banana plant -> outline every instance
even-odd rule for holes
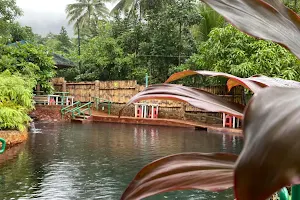
[[[136,176],[122,195],[121,200],[129,200],[140,199],[160,193],[177,190],[198,189],[212,191],[220,191],[233,187],[236,200],[264,200],[285,186],[295,185],[292,189],[292,200],[300,199],[300,192],[298,184],[300,184],[300,158],[298,154],[300,150],[300,89],[296,87],[281,87],[286,84],[271,84],[263,77],[254,77],[246,79],[239,79],[235,77],[227,77],[233,81],[231,86],[243,83],[255,93],[243,112],[243,132],[245,141],[243,149],[240,155],[221,153],[186,153],[168,156],[155,161],[144,167]],[[284,6],[280,0],[202,0],[223,16],[232,24],[245,33],[261,39],[271,40],[284,46],[300,59],[300,18],[296,13]],[[177,99],[190,102],[196,105],[221,111],[233,111],[234,105],[223,105],[219,99],[208,98],[199,94],[195,91],[182,86],[171,86],[167,84],[152,86],[134,97],[129,103],[142,99],[158,98],[169,99]],[[186,75],[198,74],[199,73],[188,71]],[[210,76],[227,74],[213,74],[209,71]]]

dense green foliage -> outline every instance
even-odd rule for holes
[[[300,8],[299,1],[297,0],[283,0],[284,4],[291,9],[298,13],[300,13]]]
[[[74,24],[76,37],[70,38],[64,26],[58,35],[50,33],[45,37],[34,34],[30,27],[23,27],[14,20],[23,13],[16,5],[15,0],[0,0],[0,73],[6,70],[13,74],[19,74],[25,79],[31,79],[42,86],[43,90],[48,91],[52,90],[49,80],[57,73],[58,76],[64,76],[67,80],[80,81],[134,79],[143,85],[146,73],[150,76],[150,84],[165,82],[170,74],[187,69],[202,69],[226,72],[243,77],[247,77],[256,74],[261,74],[289,79],[300,80],[299,72],[299,61],[283,48],[271,42],[260,41],[244,34],[227,25],[223,17],[204,4],[197,0],[140,0],[136,1],[130,0],[122,0],[116,1],[115,7],[110,14],[102,0],[78,0],[74,3],[67,6],[66,11],[70,22]],[[52,53],[57,53],[73,61],[77,66],[72,68],[55,70]],[[197,86],[208,84],[218,84],[223,83],[220,79],[209,81],[196,75],[195,77],[183,79],[182,84]],[[295,0],[285,0],[286,5],[298,11],[299,5]],[[17,43],[25,40],[26,44]]]
[[[300,80],[300,73],[299,75],[300,63],[296,57],[284,48],[272,42],[262,40],[258,40],[239,31],[230,24],[223,28],[217,28],[210,32],[209,39],[198,46],[198,51],[188,60],[186,64],[178,68],[178,72],[184,69],[201,70],[207,70],[225,72],[242,77],[247,77],[258,74],[261,74],[272,77],[277,77],[294,80]],[[187,79],[185,83],[190,84],[198,81],[194,79]]]
[[[21,15],[22,13],[21,9],[16,5],[16,0],[0,0],[0,18],[1,20],[10,21],[14,20],[16,17]]]
[[[32,97],[34,87],[39,83],[45,91],[51,92],[53,89],[49,81],[55,74],[54,62],[52,57],[45,46],[36,44],[38,36],[33,33],[31,27],[24,27],[15,21],[16,17],[20,16],[23,12],[17,6],[15,0],[0,0],[0,130],[12,129],[15,130],[24,130],[29,122],[31,118],[26,114],[33,109]],[[64,40],[64,38],[60,38],[59,39]]]
[[[33,93],[32,89],[36,83],[33,79],[23,78],[17,75],[13,75],[8,71],[7,71],[0,74],[0,130],[7,129],[23,130],[27,127],[24,126],[31,120],[27,114],[29,111],[33,109],[32,98]]]
[[[101,26],[102,33],[83,46],[84,51],[82,55],[82,68],[80,68],[81,72],[78,78],[82,80],[93,80],[97,79],[102,80],[113,80],[126,78],[130,78],[132,72],[133,60],[133,56],[124,55],[123,49],[111,35],[112,33],[110,25],[103,24],[102,28]]]
[[[18,23],[14,22],[14,19],[22,14],[22,12],[20,8],[16,6],[16,1],[14,0],[0,0],[0,43],[14,41],[15,38],[20,37],[21,33],[19,32],[25,32],[25,28],[21,28],[21,27]]]
[[[164,82],[170,74],[187,69],[201,69],[228,72],[239,76],[246,77],[256,74],[299,80],[297,59],[283,48],[271,42],[260,41],[244,34],[227,25],[223,17],[207,6],[199,1],[189,0],[154,1],[142,0],[137,1],[127,0],[119,0],[112,12],[113,18],[108,21],[98,21],[97,25],[88,23],[84,25],[89,28],[80,30],[81,44],[80,48],[81,56],[76,56],[78,53],[77,40],[73,39],[73,46],[64,55],[80,65],[76,68],[60,71],[59,76],[65,76],[69,80],[95,80],[136,79],[140,83],[144,83],[145,73],[150,74],[150,84]],[[198,77],[186,78],[182,83],[195,86],[210,84],[221,84],[220,79],[207,82],[204,78]],[[294,1],[286,1],[287,5],[293,6]],[[97,10],[95,6],[89,5],[93,7],[93,12]]]
[[[15,22],[15,18],[22,14],[21,10],[17,6],[15,0],[0,0],[0,30],[5,30],[0,32],[0,73],[4,71],[8,70],[12,73],[18,73],[25,78],[32,78],[38,83],[42,86],[45,91],[51,91],[52,89],[49,80],[55,75],[54,64],[52,56],[48,54],[47,49],[43,46],[36,44],[36,37],[32,31],[31,27],[22,27],[19,23]],[[23,44],[26,40],[27,44]]]
[[[37,43],[44,45],[50,50],[53,52],[55,52],[62,55],[68,55],[74,47],[72,43],[71,39],[68,35],[67,31],[66,31],[65,27],[61,27],[61,30],[59,34],[57,35],[50,33],[44,38],[40,38],[36,39]]]
[[[95,28],[92,24],[89,28],[93,30],[94,36],[87,33],[91,30],[82,29],[80,33],[81,41],[81,56],[76,57],[74,53],[78,52],[77,48],[70,50],[70,54],[65,56],[72,59],[76,63],[80,63],[77,69],[64,70],[59,72],[59,75],[64,75],[69,80],[95,80],[136,79],[139,83],[143,83],[146,73],[150,74],[151,78],[149,82],[154,83],[163,82],[168,76],[169,71],[173,68],[182,63],[196,51],[196,42],[190,29],[200,21],[201,17],[193,1],[186,0],[172,1],[165,2],[163,1],[156,1],[148,5],[141,20],[138,8],[124,16],[118,12],[114,12],[112,20],[108,21],[99,21]],[[165,6],[159,6],[163,2]],[[77,44],[78,40],[73,43]]]
[[[49,81],[55,74],[54,68],[54,64],[53,60],[51,56],[47,54],[47,50],[43,46],[39,45],[27,44],[18,44],[10,46],[4,45],[0,45],[0,50],[1,54],[0,59],[0,72],[7,70],[13,73],[17,72],[23,75],[24,77],[33,78],[40,84],[45,91],[51,91],[52,87]]]

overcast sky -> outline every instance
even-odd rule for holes
[[[23,10],[24,14],[17,20],[23,25],[30,26],[33,28],[33,32],[44,36],[50,32],[55,33],[55,34],[59,33],[62,26],[65,26],[70,35],[74,34],[72,26],[68,25],[68,20],[67,22],[65,10],[66,5],[72,3],[76,2],[76,0],[17,0],[17,5]]]

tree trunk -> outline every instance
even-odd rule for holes
[[[89,25],[90,27],[91,15],[91,5],[88,5],[88,9],[89,19]]]
[[[81,51],[80,46],[81,48],[80,34],[80,29],[79,22],[77,22],[78,36],[78,55],[80,56],[81,55]]]
[[[139,2],[139,21],[141,24],[142,12],[141,0]]]
[[[182,39],[182,24],[180,21],[179,26],[179,38],[180,40],[179,45],[178,60],[178,66],[182,65],[181,64],[181,53]]]
[[[81,40],[80,35],[80,29],[79,22],[77,21],[78,35],[78,54],[80,57],[81,53],[81,43],[80,38]],[[81,61],[79,61],[79,67],[81,67]]]

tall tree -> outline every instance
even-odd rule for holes
[[[91,20],[94,19],[102,19],[107,17],[108,11],[104,0],[75,0],[78,2],[71,4],[67,5],[66,11],[67,13],[67,18],[69,19],[69,23],[74,23],[75,21],[75,25],[74,27],[75,29],[78,23],[80,27],[89,26],[91,25]]]
[[[191,26],[195,24],[199,19],[199,15],[194,11],[192,2],[188,0],[178,0],[174,1],[170,1],[164,9],[156,9],[149,11],[145,17],[146,23],[142,23],[142,27],[139,29],[145,31],[141,38],[145,38],[145,40],[140,42],[137,56],[139,59],[142,66],[147,66],[149,75],[152,76],[151,83],[160,83],[167,79],[169,71],[174,67],[185,62],[186,58],[193,54],[196,50],[196,46],[192,36],[189,30]]]
[[[127,12],[131,14],[134,12],[138,14],[140,21],[146,10],[152,9],[156,7],[161,7],[165,4],[163,4],[164,0],[114,0],[117,2],[111,12],[122,11]]]
[[[20,8],[16,5],[16,0],[0,0],[0,20],[10,21],[14,20],[14,19],[22,14],[22,12]]]
[[[24,40],[28,41],[33,42],[34,38],[34,33],[32,32],[32,28],[27,26],[23,27],[17,22],[15,23],[11,23],[7,24],[6,28],[9,33],[10,38],[9,38],[11,43]]]
[[[62,51],[66,53],[67,53],[69,48],[71,48],[72,44],[67,32],[65,28],[66,27],[62,27],[60,33],[57,37],[58,40],[60,44],[60,51]]]
[[[22,14],[22,12],[20,8],[16,5],[16,1],[14,0],[0,0],[0,43],[6,43],[12,40],[11,31],[11,25],[14,19]]]

